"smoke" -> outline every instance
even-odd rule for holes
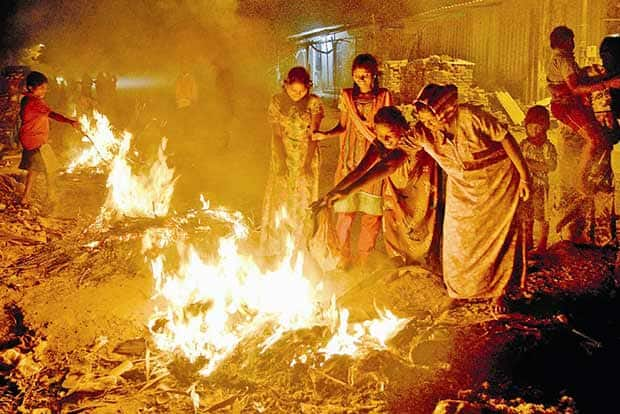
[[[120,127],[129,126],[138,137],[148,126],[150,137],[135,140],[156,146],[163,132],[167,135],[180,172],[187,185],[186,197],[194,197],[197,192],[228,193],[250,204],[259,205],[267,172],[270,135],[266,114],[269,96],[279,90],[276,69],[278,60],[292,51],[293,45],[285,41],[287,35],[318,26],[355,21],[368,21],[381,16],[395,16],[394,4],[405,4],[406,0],[356,2],[352,0],[338,2],[319,0],[122,0],[2,0],[11,2],[12,8],[5,29],[9,49],[4,64],[19,64],[19,50],[26,46],[43,43],[45,47],[38,61],[28,65],[53,77],[62,76],[71,83],[88,76],[94,78],[102,71],[114,74],[118,80],[119,92],[128,98],[115,109],[124,115]],[[199,89],[199,109],[182,123],[177,117],[174,98],[174,83],[181,70],[189,70],[197,78]]]
[[[237,0],[20,0],[15,1],[5,28],[10,53],[6,54],[3,64],[28,64],[32,69],[42,71],[50,77],[62,76],[73,84],[87,75],[94,79],[101,72],[113,73],[117,79],[118,94],[123,97],[115,111],[123,116],[114,117],[121,128],[128,128],[136,135],[150,135],[135,141],[144,146],[157,145],[163,133],[168,135],[173,157],[182,176],[179,187],[187,186],[186,197],[194,199],[198,192],[216,193],[221,191],[251,200],[254,205],[260,205],[268,161],[270,130],[265,118],[269,97],[276,90],[275,73],[276,34],[264,17],[239,14]],[[198,108],[184,121],[179,120],[175,104],[175,80],[183,70],[189,70],[197,80],[199,91]],[[25,62],[19,54],[23,48],[40,43],[46,46],[37,62]],[[228,169],[237,162],[243,162],[243,169],[236,172],[249,178],[237,181]]]

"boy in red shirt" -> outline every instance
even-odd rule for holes
[[[22,123],[19,132],[19,138],[23,148],[22,157],[19,168],[28,171],[26,179],[24,193],[20,203],[26,205],[30,202],[32,187],[39,172],[45,172],[49,199],[53,194],[52,181],[54,172],[57,168],[57,162],[53,152],[47,143],[49,135],[49,117],[59,122],[67,123],[79,130],[79,122],[52,111],[44,100],[48,87],[48,80],[45,75],[39,72],[33,71],[26,78],[27,93],[21,100],[21,119]]]

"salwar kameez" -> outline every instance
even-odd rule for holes
[[[391,104],[391,97],[387,89],[381,89],[377,95],[369,97],[354,96],[352,87],[341,91],[338,107],[340,111],[347,114],[347,122],[343,133],[340,138],[340,148],[335,177],[336,184],[355,169],[366,153],[375,137],[372,131],[374,116],[379,109]],[[358,240],[358,254],[362,260],[369,255],[374,246],[381,228],[382,202],[382,180],[367,185],[360,190],[335,203],[333,208],[336,213],[336,231],[341,255],[345,258],[351,258],[351,228],[356,215],[362,214],[360,233]]]

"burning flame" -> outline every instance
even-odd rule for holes
[[[396,316],[388,310],[382,312],[377,310],[380,318],[361,322],[350,325],[348,322],[349,312],[346,308],[339,311],[339,324],[336,333],[325,346],[318,351],[323,354],[327,360],[336,355],[349,355],[355,357],[363,355],[366,351],[372,349],[379,350],[387,348],[386,342],[402,329],[410,320],[410,318],[400,318]]]
[[[107,219],[113,218],[114,214],[131,217],[160,217],[167,216],[175,185],[174,169],[168,167],[164,153],[166,146],[166,138],[162,139],[158,152],[158,158],[150,167],[147,173],[141,174],[134,174],[127,158],[132,138],[131,134],[125,133],[117,155],[113,161],[106,185],[108,189],[108,195],[101,214]]]
[[[162,254],[150,262],[155,280],[155,298],[163,300],[165,308],[155,310],[148,325],[158,348],[171,352],[180,350],[191,362],[204,361],[200,374],[209,375],[228,357],[243,340],[257,335],[267,328],[272,334],[263,342],[263,350],[277,342],[285,332],[320,325],[332,325],[335,335],[321,351],[327,359],[334,355],[346,353],[357,357],[369,349],[383,349],[387,340],[405,325],[408,319],[398,318],[388,311],[381,314],[379,319],[349,326],[347,309],[337,312],[333,298],[331,309],[324,311],[318,299],[322,284],[313,284],[303,273],[303,253],[295,251],[295,244],[292,235],[286,235],[287,247],[284,257],[273,270],[261,270],[252,257],[240,253],[239,244],[248,237],[249,229],[241,212],[232,213],[222,208],[212,209],[203,198],[202,214],[233,225],[231,234],[220,239],[217,255],[204,259],[194,247],[178,243],[182,259],[178,271],[165,271],[165,259]],[[174,241],[159,233],[153,232],[145,235],[142,245],[161,247]]]
[[[116,135],[107,117],[97,111],[93,111],[92,119],[83,114],[79,119],[82,131],[86,134],[82,139],[83,142],[87,142],[92,144],[73,159],[67,168],[67,173],[72,173],[79,169],[94,168],[100,171],[102,166],[110,162],[119,152],[123,143],[132,139],[127,137],[129,133],[125,132],[120,135]]]
[[[146,172],[135,173],[128,158],[133,137],[131,133],[125,131],[119,134],[115,133],[107,117],[99,112],[94,111],[91,119],[84,115],[80,119],[80,123],[85,135],[84,140],[92,145],[82,152],[72,161],[67,169],[68,174],[74,172],[78,169],[93,168],[100,171],[102,166],[106,165],[110,170],[106,184],[109,192],[96,224],[101,224],[118,216],[135,217],[161,217],[168,214],[175,183],[174,170],[167,165],[167,159],[165,155],[166,139],[163,138],[158,150],[158,158]]]
[[[304,273],[304,251],[298,250],[303,244],[294,239],[295,229],[283,208],[278,215],[277,224],[287,245],[282,258],[272,270],[263,270],[251,255],[242,253],[240,246],[248,240],[250,230],[245,217],[239,212],[232,212],[222,208],[212,208],[201,195],[202,209],[190,210],[185,216],[177,215],[172,220],[177,227],[153,227],[143,232],[142,253],[149,257],[155,284],[154,298],[160,306],[156,308],[148,323],[154,341],[159,349],[170,352],[180,352],[191,362],[201,364],[200,375],[209,375],[245,340],[254,336],[268,334],[262,345],[263,352],[279,340],[285,332],[321,325],[330,326],[334,335],[323,348],[317,350],[325,359],[344,354],[357,357],[372,349],[384,349],[388,339],[405,326],[409,319],[398,318],[389,311],[379,312],[379,319],[350,324],[348,309],[337,310],[335,297],[327,308],[320,303],[322,284],[312,282]],[[94,112],[93,123],[83,116],[80,121],[93,146],[79,155],[71,164],[68,171],[89,167],[100,168],[105,162],[110,169],[107,181],[108,195],[97,222],[101,224],[117,217],[160,217],[168,215],[175,182],[174,170],[168,166],[165,154],[166,140],[162,140],[156,161],[147,169],[136,174],[128,157],[131,148],[132,136],[128,131],[116,136],[104,115]],[[217,251],[206,255],[187,241],[188,237],[180,227],[196,217],[207,217],[230,225],[232,232],[218,240]],[[162,252],[170,246],[177,248],[181,262],[175,269],[170,270],[169,260]],[[199,396],[194,387],[188,390],[196,411],[199,406]],[[304,363],[308,359],[302,356],[298,361]]]
[[[233,229],[231,234],[220,239],[217,256],[208,260],[203,259],[193,246],[180,246],[183,260],[178,271],[171,273],[164,272],[164,259],[161,255],[151,262],[156,284],[156,296],[164,299],[167,304],[166,309],[156,311],[149,324],[156,344],[161,349],[170,351],[179,350],[192,362],[201,357],[207,360],[200,373],[207,376],[232,352],[241,341],[257,333],[268,325],[273,327],[274,334],[266,341],[265,346],[269,346],[285,331],[311,326],[316,317],[315,288],[303,275],[303,254],[294,254],[292,238],[288,239],[286,256],[276,270],[263,272],[251,257],[239,253],[239,242],[248,237],[249,230],[241,213],[231,213],[223,209],[211,210],[205,201],[202,212],[206,215],[231,224]]]

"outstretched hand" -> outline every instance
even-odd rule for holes
[[[319,199],[310,204],[309,208],[313,211],[312,212],[316,214],[321,209],[326,207],[326,201],[325,197],[323,197]]]
[[[316,208],[324,208],[322,207],[332,208],[334,203],[339,200],[345,197],[347,195],[343,192],[338,190],[336,191],[331,191],[329,192],[322,198],[313,203],[312,206],[316,205]]]

